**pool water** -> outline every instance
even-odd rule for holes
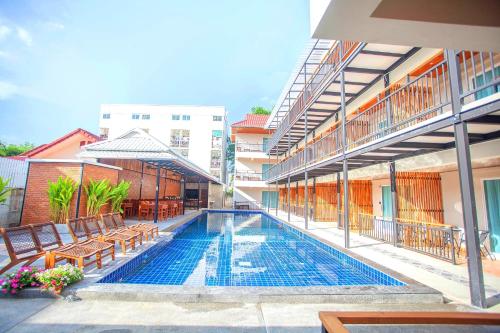
[[[336,286],[359,285],[403,285],[405,284],[357,260],[338,250],[332,248],[262,213],[232,212],[205,212],[176,233],[172,241],[161,245],[145,260],[135,268],[103,279],[102,282],[172,285],[205,286]]]

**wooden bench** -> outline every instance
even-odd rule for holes
[[[350,331],[343,325],[488,325],[500,326],[500,314],[495,313],[473,312],[320,312],[319,317],[322,322],[322,333],[347,333]]]

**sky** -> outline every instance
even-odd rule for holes
[[[309,39],[309,15],[308,0],[145,0],[138,1],[104,0],[0,0],[0,141],[7,143],[47,143],[72,130],[79,127],[98,133],[100,104],[130,103],[148,104],[222,105],[226,107],[229,123],[238,121],[256,105],[272,108],[286,83]]]

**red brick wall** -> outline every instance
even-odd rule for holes
[[[76,183],[80,183],[81,167],[81,163],[66,163],[62,162],[52,163],[43,163],[31,162],[30,165],[21,222],[22,225],[33,223],[42,223],[50,220],[49,202],[47,193],[48,187],[48,181],[56,182],[59,176],[65,177],[68,176],[73,179]],[[87,183],[89,178],[97,180],[105,178],[110,179],[112,184],[116,184],[118,179],[118,170],[88,164],[84,164],[83,185]],[[86,213],[85,201],[86,203],[85,192],[82,187],[79,215],[85,217]],[[76,202],[78,194],[78,188],[75,192],[70,209],[70,217],[75,217],[76,207]]]

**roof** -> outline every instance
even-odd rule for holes
[[[269,117],[269,115],[250,114],[246,114],[244,120],[237,122],[234,123],[230,126],[235,127],[257,128],[264,128],[265,125]]]
[[[216,183],[221,183],[218,179],[211,175],[195,164],[184,157],[162,142],[143,130],[136,128],[125,133],[117,138],[98,142],[84,146],[78,156],[83,159],[87,158],[116,159],[134,159],[157,163],[170,169],[184,174],[201,176]]]
[[[96,141],[100,140],[99,136],[98,136],[88,131],[81,128],[78,128],[47,144],[43,144],[32,149],[19,155],[18,154],[19,159],[23,159],[33,157],[42,152],[50,148],[55,146],[60,143],[78,134],[82,134],[87,137]]]

